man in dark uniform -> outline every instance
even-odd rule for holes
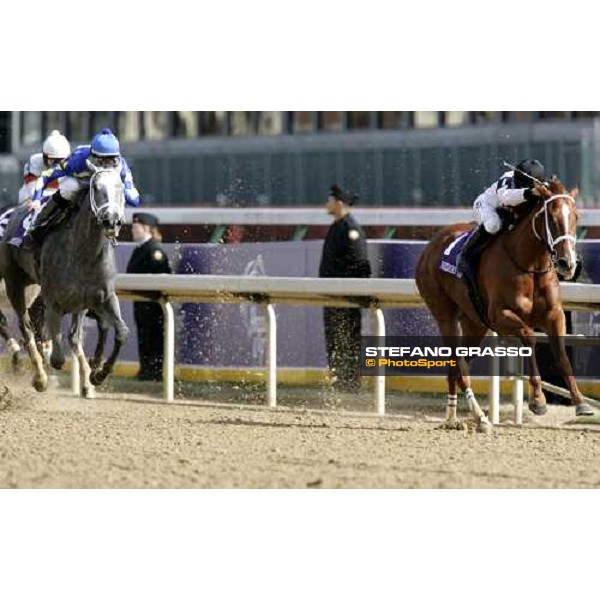
[[[150,302],[134,302],[134,315],[138,336],[138,349],[140,368],[136,378],[145,381],[161,381],[164,355],[163,336],[164,319],[162,309],[158,303]],[[127,273],[152,273],[156,274],[172,272],[166,255],[162,249],[160,244],[153,236],[153,232],[158,228],[158,219],[153,215],[146,213],[134,213],[132,223],[132,238],[138,244],[134,250],[127,265]]]
[[[326,208],[328,213],[334,218],[334,222],[330,227],[324,243],[319,273],[319,277],[339,278],[367,278],[371,276],[371,268],[367,256],[366,238],[363,230],[350,213],[350,208],[359,198],[351,192],[344,192],[336,184],[330,187]],[[324,315],[326,348],[330,373],[335,387],[342,391],[358,391],[360,384],[361,309],[349,308],[324,308]]]

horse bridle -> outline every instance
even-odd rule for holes
[[[575,204],[575,200],[570,194],[556,194],[545,200],[543,206],[534,214],[531,224],[534,237],[545,246],[550,255],[550,263],[547,268],[539,270],[527,270],[518,265],[506,246],[504,245],[506,252],[514,266],[522,272],[528,274],[539,275],[548,273],[555,266],[557,254],[555,248],[557,244],[563,241],[570,241],[576,244],[576,237],[569,234],[565,234],[554,238],[551,231],[548,213],[548,208],[549,204],[558,199],[565,199],[569,200]],[[544,216],[544,221],[546,232],[546,240],[538,232],[536,226],[537,219],[543,212]]]
[[[545,200],[543,205],[535,214],[532,220],[532,229],[535,237],[546,246],[552,257],[556,255],[555,247],[562,241],[570,241],[574,244],[576,244],[576,237],[568,233],[557,237],[558,238],[553,238],[550,226],[547,208],[549,204],[558,199],[566,199],[575,204],[574,198],[568,194],[556,194]],[[537,218],[544,212],[546,235],[546,241],[538,234],[536,227]]]
[[[97,217],[100,210],[105,207],[110,206],[110,201],[108,201],[103,204],[98,206],[96,202],[95,197],[94,183],[95,179],[99,174],[107,172],[115,172],[115,169],[109,168],[99,168],[93,172],[90,178],[89,188],[90,200],[90,206],[94,215]]]

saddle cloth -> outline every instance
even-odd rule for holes
[[[41,200],[40,207],[34,211],[23,210],[21,206],[13,207],[4,212],[0,216],[0,239],[3,238],[12,215],[16,210],[21,209],[22,213],[17,226],[12,226],[5,242],[18,247],[22,245],[25,235],[45,205],[48,201],[50,197],[46,197]]]
[[[0,239],[3,237],[6,230],[6,227],[9,221],[10,217],[17,207],[12,207],[7,209],[3,211],[0,215]]]
[[[453,240],[444,250],[439,266],[440,270],[455,275],[459,280],[462,276],[457,267],[461,252],[463,247],[473,234],[475,230],[471,230],[463,233]]]

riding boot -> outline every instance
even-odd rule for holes
[[[475,285],[475,276],[476,274],[475,267],[477,259],[487,242],[492,236],[485,229],[483,225],[480,225],[464,246],[461,252],[458,266],[458,270],[469,286]]]
[[[34,248],[40,243],[48,229],[54,224],[62,213],[66,202],[63,198],[54,198],[58,195],[58,191],[45,205],[35,219],[29,228],[23,240],[22,248],[26,250],[30,250]]]

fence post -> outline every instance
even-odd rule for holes
[[[514,406],[514,412],[515,424],[520,425],[522,424],[523,416],[523,407],[524,387],[524,383],[519,374],[514,377],[513,381],[512,398]],[[521,359],[518,360],[521,362]]]
[[[267,319],[267,403],[269,407],[274,408],[277,404],[277,326],[275,310],[271,303],[266,303],[264,307]]]
[[[491,423],[495,425],[499,423],[500,395],[500,385],[499,362],[499,358],[492,356],[490,359],[490,377],[489,400],[489,418]],[[497,333],[492,332],[493,342],[493,347],[495,348],[497,344]]]
[[[73,351],[71,354],[71,389],[73,393],[78,396],[80,393],[81,386],[80,379],[80,368],[79,361],[77,357]]]
[[[174,313],[172,305],[164,296],[160,301],[163,310],[164,318],[164,350],[163,373],[163,393],[165,402],[172,402],[174,399],[174,376],[175,354],[175,324]]]
[[[385,413],[385,375],[376,375],[374,378],[374,403],[378,416],[384,417]],[[380,337],[384,337],[386,334],[385,321],[383,311],[380,307],[374,305],[371,309],[375,324],[375,336]]]

